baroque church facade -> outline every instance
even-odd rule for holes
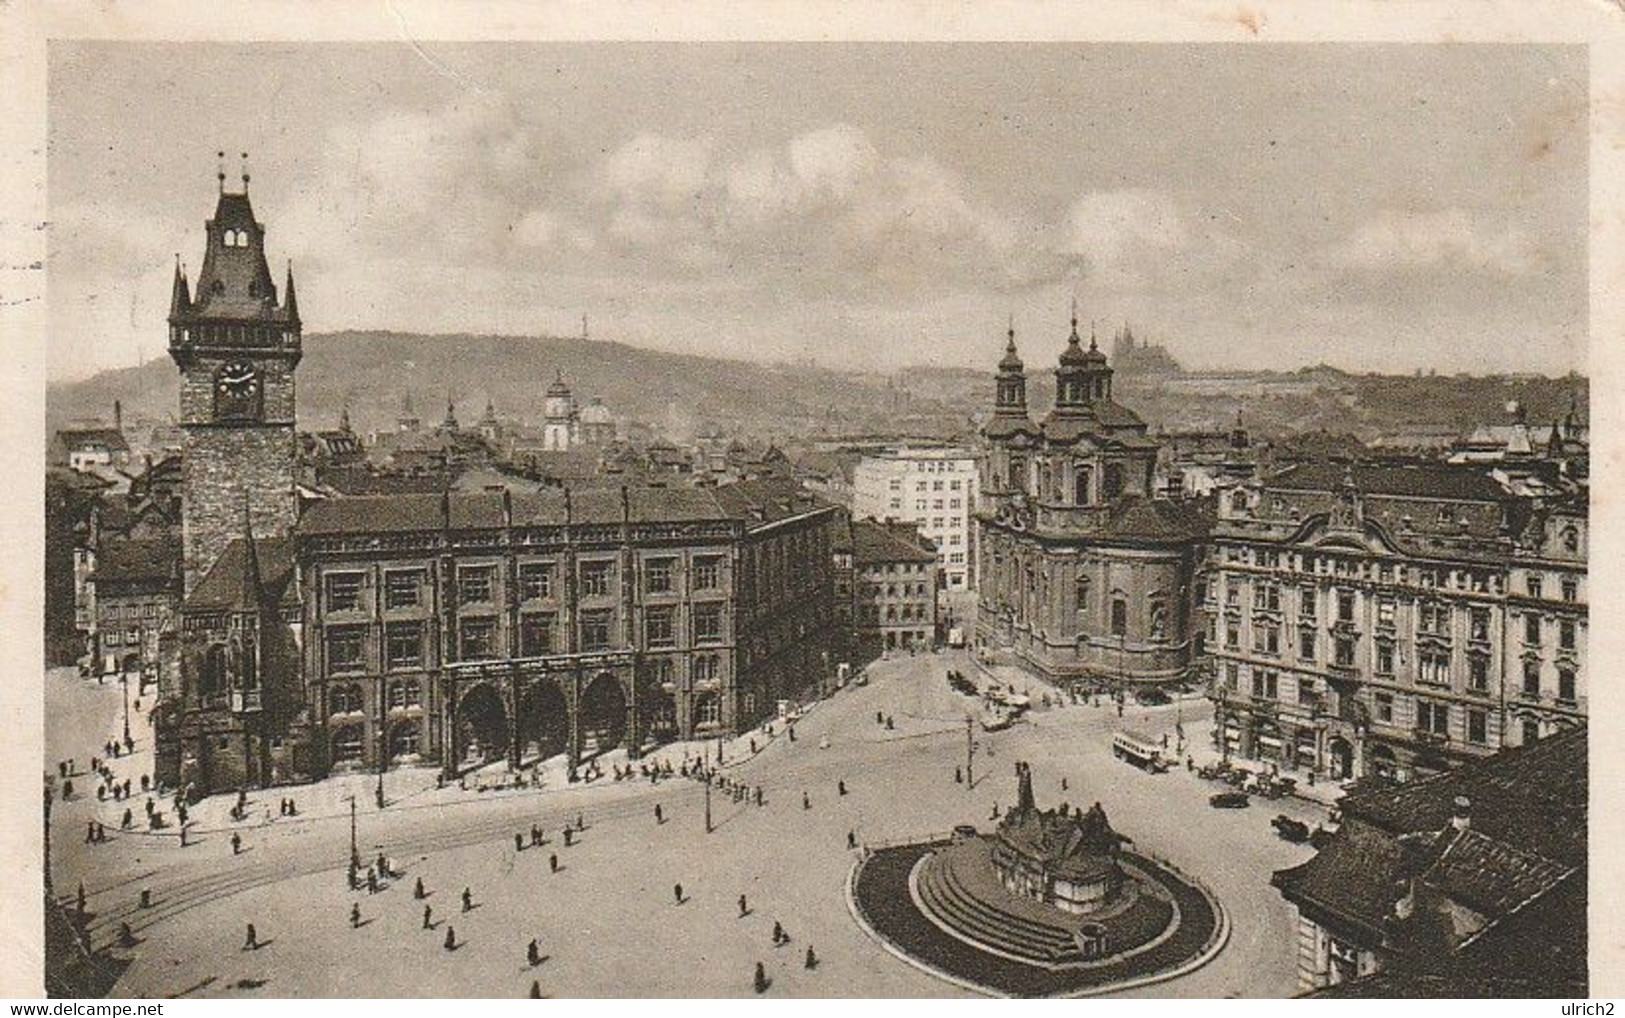
[[[1158,446],[1140,416],[1113,400],[1113,371],[1092,334],[1085,350],[1073,314],[1071,332],[1057,364],[1055,405],[1041,420],[1034,420],[1027,401],[1027,378],[1012,328],[997,372],[995,406],[980,435],[981,497],[976,518],[980,605],[977,624],[978,651],[990,658],[1010,658],[1050,680],[1121,687],[1196,678],[1202,634],[1192,626],[1191,604],[1207,525],[1193,504],[1155,497],[1154,480]]]

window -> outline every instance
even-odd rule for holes
[[[341,674],[365,671],[364,652],[364,628],[359,626],[329,628],[326,634],[326,646],[328,669],[328,674]]]
[[[1376,603],[1377,615],[1377,625],[1385,627],[1393,627],[1395,623],[1396,607],[1395,601],[1391,598],[1382,597],[1377,599]]]
[[[1379,692],[1374,695],[1374,705],[1376,720],[1383,723],[1392,724],[1394,720],[1394,697],[1391,693]]]
[[[1436,651],[1422,651],[1418,656],[1419,667],[1418,682],[1445,685],[1449,684],[1450,662],[1450,654]]]
[[[1280,606],[1279,587],[1273,583],[1257,583],[1254,587],[1254,610],[1279,611]]]
[[[1225,672],[1224,681],[1226,688],[1233,690],[1239,689],[1240,666],[1234,662],[1227,662],[1225,666]]]
[[[693,571],[694,588],[704,590],[713,590],[720,589],[721,560],[719,556],[708,556],[698,557],[694,560]]]
[[[1259,698],[1272,700],[1277,698],[1278,692],[1278,675],[1272,671],[1264,670],[1255,670],[1252,677],[1252,696]]]
[[[901,491],[901,480],[894,478],[889,480],[888,487],[890,491]]]
[[[552,592],[553,566],[549,563],[526,563],[520,565],[518,574],[521,600],[533,600],[551,598]]]
[[[1316,634],[1312,628],[1300,628],[1298,633],[1299,637],[1299,656],[1302,661],[1313,661],[1316,656]]]
[[[1239,649],[1240,645],[1240,637],[1239,639],[1240,628],[1238,623],[1232,621],[1227,623],[1225,645],[1227,649]]]
[[[1299,617],[1312,622],[1317,616],[1317,603],[1316,592],[1314,588],[1306,587],[1300,590],[1299,605]]]
[[[645,588],[647,593],[670,593],[673,589],[674,559],[670,558],[646,559],[645,566]]]
[[[612,614],[611,609],[587,609],[580,611],[581,650],[585,652],[603,651],[611,648],[612,638],[611,634]]]
[[[1467,738],[1469,742],[1478,745],[1484,745],[1488,743],[1487,725],[1488,719],[1485,711],[1469,709],[1467,713]]]
[[[694,642],[699,643],[717,643],[723,641],[723,605],[719,602],[696,603],[692,610]]]
[[[1394,672],[1394,648],[1392,643],[1387,641],[1381,641],[1376,644],[1376,656],[1374,669],[1377,674],[1391,676]]]
[[[1338,613],[1338,621],[1352,623],[1354,619],[1355,603],[1355,596],[1352,591],[1340,590],[1337,595]]]
[[[1525,635],[1524,642],[1530,647],[1538,647],[1541,642],[1541,617],[1534,613],[1527,613],[1524,618],[1525,628]]]
[[[1578,600],[1578,584],[1576,580],[1572,578],[1564,578],[1561,582],[1561,596],[1564,601],[1573,602]]]
[[[1576,623],[1571,619],[1562,619],[1559,623],[1559,648],[1566,650],[1574,650],[1576,645]]]
[[[580,573],[581,593],[583,597],[604,596],[610,594],[613,563],[606,561],[593,561],[580,563]]]
[[[1081,575],[1075,579],[1075,590],[1076,610],[1081,615],[1087,615],[1089,608],[1090,580],[1087,576]]]
[[[555,616],[551,613],[531,612],[520,615],[521,656],[530,657],[546,656],[555,652],[554,634]]]
[[[1352,637],[1340,636],[1335,639],[1334,646],[1334,663],[1338,666],[1351,669],[1355,664],[1355,642]]]
[[[484,618],[469,618],[461,620],[459,627],[459,636],[460,660],[469,661],[490,659],[497,656],[496,641],[496,623],[494,619]]]
[[[695,657],[693,666],[694,679],[698,682],[714,682],[720,678],[720,658],[714,654],[704,654]]]
[[[672,647],[676,645],[674,618],[675,609],[670,605],[645,608],[645,636],[646,646],[652,648],[661,648]]]
[[[386,646],[387,664],[390,669],[418,668],[423,662],[423,637],[421,624],[416,622],[391,623],[386,628]]]
[[[350,762],[360,760],[363,755],[363,740],[362,727],[358,725],[346,725],[336,730],[333,737],[333,758],[335,762]]]
[[[1448,705],[1424,700],[1417,703],[1417,728],[1419,732],[1442,736],[1448,734],[1449,712]]]
[[[1239,585],[1233,581],[1226,584],[1226,605],[1230,607],[1239,607],[1240,601],[1240,592]]]
[[[1524,719],[1521,724],[1522,744],[1529,745],[1538,741],[1540,736],[1539,722],[1535,719]]]
[[[361,609],[361,592],[363,577],[361,573],[336,573],[326,575],[326,611],[333,612],[355,611]]]
[[[1540,694],[1541,676],[1540,662],[1533,660],[1524,660],[1523,665],[1522,694],[1526,697],[1538,698]]]
[[[328,696],[330,714],[338,714],[359,713],[363,711],[364,707],[360,686],[344,683],[330,686]]]
[[[1125,636],[1127,629],[1127,604],[1125,599],[1115,597],[1112,601],[1110,623],[1111,633],[1116,636]]]
[[[393,570],[385,573],[385,606],[389,609],[399,609],[415,607],[420,603],[420,587],[422,576],[421,572],[416,570]]]
[[[1314,707],[1317,701],[1317,692],[1312,679],[1304,678],[1299,680],[1297,684],[1298,702],[1301,706]]]
[[[1577,553],[1579,546],[1579,536],[1577,528],[1571,526],[1563,528],[1562,535],[1562,542],[1565,551],[1571,553]]]
[[[714,695],[706,695],[695,698],[695,716],[696,724],[702,726],[714,726],[720,724],[720,702],[718,697]]]
[[[457,574],[459,598],[461,602],[474,604],[491,602],[493,597],[494,569],[489,566],[458,567]]]
[[[1108,501],[1116,499],[1122,493],[1124,485],[1124,478],[1122,465],[1115,463],[1110,463],[1105,466],[1103,476],[1103,498]]]
[[[1534,598],[1540,598],[1542,595],[1542,578],[1538,575],[1530,575],[1526,577],[1526,590],[1529,597]]]
[[[1468,687],[1471,691],[1481,693],[1487,692],[1489,677],[1489,660],[1487,656],[1482,654],[1474,654],[1469,656],[1469,664]]]
[[[391,682],[388,687],[388,704],[391,709],[401,709],[418,706],[420,702],[420,690],[419,683],[414,680],[397,680]]]
[[[1431,602],[1423,602],[1418,607],[1418,632],[1441,636],[1448,636],[1451,613],[1449,606]]]
[[[1470,614],[1470,638],[1475,641],[1488,641],[1490,637],[1490,613],[1488,609],[1482,608],[1472,608]]]
[[[1558,668],[1558,699],[1565,703],[1572,704],[1576,702],[1576,674],[1574,670],[1567,668]]]
[[[1274,656],[1280,653],[1279,627],[1273,625],[1255,624],[1253,631],[1253,650],[1258,653]]]

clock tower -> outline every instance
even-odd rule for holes
[[[265,257],[264,228],[255,218],[247,193],[249,178],[245,168],[240,192],[227,192],[222,169],[216,212],[206,223],[206,249],[194,289],[177,263],[169,319],[169,352],[181,372],[180,423],[184,433],[182,492],[184,586],[189,595],[233,539],[243,536],[245,501],[254,538],[286,535],[297,519],[295,407],[295,370],[301,356],[301,326],[290,267],[280,296]]]

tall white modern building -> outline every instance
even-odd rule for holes
[[[973,583],[970,516],[976,504],[978,476],[974,454],[965,448],[901,448],[868,454],[854,468],[853,517],[914,523],[920,533],[936,545],[943,579],[948,590],[966,590]]]

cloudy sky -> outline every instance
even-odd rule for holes
[[[277,271],[293,260],[307,332],[373,327],[433,332],[574,333],[587,313],[595,336],[669,350],[886,368],[915,363],[991,366],[1012,313],[1029,366],[1050,364],[1064,341],[1070,299],[1107,334],[1125,320],[1193,367],[1294,367],[1322,362],[1363,370],[1584,371],[1586,318],[1586,61],[1579,46],[936,44],[180,45],[53,43],[49,73],[50,376],[66,379],[160,355],[174,254],[196,272],[220,148],[237,187],[238,152],[250,152],[251,194]]]

